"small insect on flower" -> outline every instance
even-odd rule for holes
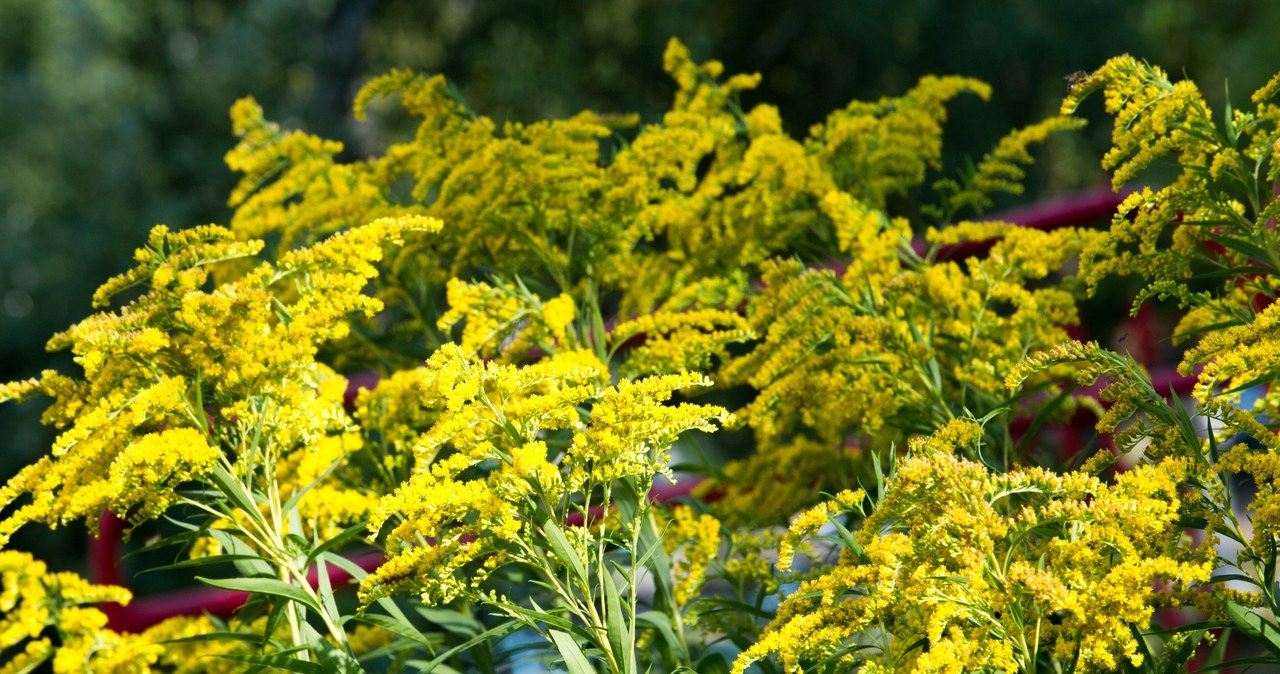
[[[1084,83],[1088,79],[1090,74],[1087,72],[1082,70],[1078,70],[1064,77],[1064,79],[1067,83],[1067,94],[1070,95],[1076,88]]]

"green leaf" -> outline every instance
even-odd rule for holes
[[[317,663],[301,660],[284,653],[277,654],[249,655],[218,654],[216,657],[228,660],[258,665],[260,667],[266,667],[305,674],[331,674],[327,670]]]
[[[992,410],[985,415],[975,420],[979,426],[985,427],[988,422],[997,416],[1012,411],[1011,407],[999,407]]]
[[[367,528],[367,523],[361,522],[345,529],[336,535],[312,549],[309,554],[304,565],[304,568],[311,566],[319,556],[328,551],[333,550],[358,537],[360,533]]]
[[[1212,463],[1215,467],[1219,461],[1219,453],[1216,435],[1214,432],[1208,432],[1207,435],[1209,455]]]
[[[226,554],[239,557],[231,562],[242,576],[248,577],[271,576],[275,574],[275,567],[264,559],[253,560],[249,557],[260,557],[254,552],[254,548],[230,531],[221,529],[209,529],[207,533],[209,537],[215,540]]]
[[[1205,516],[1185,514],[1178,517],[1178,525],[1180,528],[1199,529],[1205,529],[1208,525],[1208,520]]]
[[[1130,630],[1139,651],[1139,655],[1143,664],[1149,666],[1146,668],[1152,670],[1150,674],[1160,674],[1153,666],[1158,665],[1160,661],[1152,657],[1151,650],[1144,635],[1135,627],[1131,625]],[[1130,663],[1125,662],[1122,666],[1125,668],[1121,671],[1134,671]]]
[[[876,491],[874,497],[877,501],[884,498],[884,493],[885,475],[882,468],[878,451],[873,449],[870,453],[872,464],[873,474],[875,481]],[[890,452],[895,451],[891,447]]]
[[[628,478],[617,482],[613,491],[613,501],[621,520],[640,523],[635,554],[642,562],[643,567],[649,570],[654,584],[653,604],[655,608],[675,610],[674,589],[671,582],[672,576],[670,561],[662,546],[662,535],[658,530],[652,516],[642,516],[642,499],[647,499],[647,489],[642,496],[633,478]]]
[[[442,640],[438,634],[437,639],[433,641],[408,622],[392,616],[386,615],[364,613],[366,614],[353,616],[352,620],[378,626],[425,648],[434,655],[436,649]]]
[[[512,603],[503,604],[503,609],[523,618],[526,624],[533,625],[541,622],[551,628],[571,633],[575,633],[584,639],[590,639],[591,635],[570,620],[558,615],[567,612],[566,608],[560,608],[548,610],[539,606],[536,601],[530,599],[533,609],[528,608]]]
[[[175,546],[189,547],[206,535],[207,527],[199,527],[165,516],[163,519],[188,531],[158,538],[154,541],[128,551],[121,556],[122,560],[129,559],[165,548]]]
[[[236,478],[219,465],[215,465],[208,475],[221,492],[239,509],[253,516],[259,513],[256,504],[247,496],[243,487]]]
[[[256,644],[262,643],[262,636],[259,634],[251,634],[240,632],[220,631],[218,632],[205,633],[190,636],[164,640],[158,643],[172,643],[177,644],[203,642],[240,641]]]
[[[612,650],[623,666],[623,674],[634,674],[635,668],[634,648],[631,643],[631,633],[623,611],[619,593],[610,572],[606,569],[601,574],[604,580],[604,585],[602,589],[605,594],[607,636]]]
[[[1269,259],[1266,251],[1262,248],[1250,242],[1220,235],[1212,233],[1208,233],[1209,237],[1216,242],[1224,247],[1232,250],[1243,255],[1252,260],[1265,260]]]
[[[730,666],[727,660],[722,654],[715,652],[710,652],[705,655],[696,663],[694,668],[698,674],[729,674],[730,670]]]
[[[1147,630],[1143,632],[1148,635],[1161,636],[1196,630],[1213,630],[1233,627],[1234,623],[1227,621],[1197,621],[1199,622],[1190,623],[1171,628]]]
[[[1211,583],[1230,581],[1239,581],[1248,583],[1256,586],[1256,581],[1252,578],[1243,574],[1235,573],[1224,573],[1220,574],[1214,575],[1209,579]]]
[[[670,618],[667,614],[657,611],[651,610],[640,613],[636,617],[636,625],[656,630],[666,643],[679,654],[681,661],[687,661],[689,657],[683,641],[677,638]]]
[[[1195,651],[1207,633],[1203,628],[1191,632],[1189,637],[1185,640],[1177,650],[1163,652],[1161,658],[1170,674],[1174,672],[1186,671],[1187,661],[1191,659]]]
[[[1184,441],[1188,443],[1188,447],[1194,449],[1198,449],[1200,445],[1198,434],[1196,432],[1192,421],[1180,398],[1172,385],[1170,384],[1168,400],[1173,409],[1173,413],[1177,424],[1183,436]]]
[[[1239,604],[1228,599],[1224,599],[1223,602],[1228,616],[1242,631],[1274,654],[1280,655],[1280,630],[1258,614]]]
[[[271,606],[265,622],[264,628],[261,633],[265,637],[276,633],[282,622],[287,620],[287,616],[294,611],[295,606],[289,602],[285,601],[278,601],[276,602],[271,602]],[[256,594],[249,604],[256,604],[261,606],[266,604],[267,598]]]
[[[1198,670],[1198,672],[1208,672],[1241,667],[1243,665],[1265,664],[1274,665],[1277,661],[1272,657],[1261,656],[1238,659],[1227,662],[1221,662],[1214,664],[1207,664]],[[1240,669],[1239,671],[1249,671],[1246,669]]]
[[[273,578],[230,578],[218,579],[202,577],[196,577],[198,581],[216,588],[253,593],[254,594],[275,596],[297,602],[311,609],[320,615],[323,611],[319,604],[295,585]]]
[[[855,559],[860,562],[868,562],[869,558],[863,547],[858,543],[850,531],[837,519],[833,517],[829,519],[838,532],[840,541]]]
[[[576,552],[560,527],[553,521],[549,519],[543,524],[543,530],[551,547],[553,552],[565,567],[569,569],[584,589],[589,587],[587,572],[582,560]]]
[[[1277,558],[1276,542],[1274,536],[1266,535],[1265,540],[1267,545],[1265,558],[1265,562],[1263,568],[1262,578],[1269,580],[1276,578]],[[1260,537],[1255,536],[1255,545]]]
[[[1224,661],[1226,653],[1226,649],[1233,631],[1233,628],[1226,628],[1218,636],[1217,642],[1206,658],[1202,671],[1210,667],[1221,665]]]
[[[318,639],[310,642],[310,648],[315,655],[317,663],[321,666],[326,674],[365,674],[365,670],[356,658],[346,651],[335,646],[325,639]]]
[[[558,630],[550,630],[550,636],[561,655],[568,670],[569,674],[596,674],[595,670],[581,650],[579,646],[573,638],[567,634]]]
[[[443,629],[447,632],[461,636],[469,637],[479,633],[483,630],[483,624],[467,613],[461,611],[421,606],[415,606],[414,611],[431,623]]]
[[[715,606],[718,613],[727,611],[745,613],[760,619],[769,620],[774,618],[775,614],[758,606],[726,597],[708,597],[703,600],[710,606]],[[797,599],[822,597],[821,593],[806,593],[802,595],[791,595]]]
[[[1199,273],[1191,276],[1187,280],[1200,280],[1261,274],[1266,275],[1275,274],[1276,270],[1268,266],[1262,266],[1247,265],[1226,268]]]
[[[422,665],[421,672],[425,674],[432,671],[438,666],[456,654],[482,644],[499,639],[520,627],[519,622],[511,621],[497,626],[481,633],[463,643],[448,650],[438,656],[434,659]]]
[[[166,565],[142,569],[136,575],[142,575],[147,573],[213,565],[231,562],[256,560],[267,564],[266,559],[257,555],[245,554],[224,554],[218,555],[188,559]]]
[[[361,582],[369,573],[366,571],[349,558],[332,552],[323,552],[319,557],[347,572],[355,582]]]
[[[317,561],[317,593],[320,597],[322,606],[327,614],[330,621],[336,624],[341,618],[341,613],[336,604],[329,576],[328,569],[323,557]]]

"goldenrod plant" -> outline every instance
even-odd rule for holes
[[[1255,112],[1229,111],[1218,124],[1194,86],[1126,56],[1073,80],[1062,114],[997,138],[989,154],[956,170],[941,163],[948,104],[958,96],[990,97],[989,86],[966,77],[926,77],[902,96],[849,104],[796,140],[772,105],[741,105],[759,75],[729,75],[672,40],[663,62],[678,87],[670,111],[655,123],[587,111],[564,120],[499,124],[469,107],[443,77],[396,71],[372,80],[355,98],[356,117],[385,114],[390,96],[420,122],[416,134],[360,161],[341,161],[343,144],[273,124],[250,98],[235,103],[229,166],[242,174],[229,227],[154,228],[131,270],[107,282],[93,298],[99,312],[52,338],[48,347],[73,354],[77,370],[0,386],[0,400],[53,399],[44,420],[61,432],[50,451],[0,489],[0,672],[53,671],[509,671],[518,661],[584,672],[1172,672],[1193,661],[1280,663],[1276,542],[1280,442],[1275,435],[1277,220],[1279,78],[1254,95]],[[251,595],[234,617],[176,617],[137,635],[111,629],[95,602],[128,601],[127,589],[93,585],[6,546],[20,527],[96,523],[108,512],[135,527],[163,517],[171,533],[148,547],[176,549],[203,584]],[[999,195],[1018,195],[1033,146],[1083,125],[1074,109],[1098,90],[1116,121],[1113,150],[1103,159],[1118,188],[1157,176],[1125,200],[1109,228],[1038,230],[981,218]],[[1173,297],[1187,312],[1173,337],[1192,340],[1181,368],[1198,379],[1190,402],[1167,398],[1132,358],[1069,338],[1084,299],[1115,273],[1138,273],[1146,287],[1137,302]],[[1041,447],[1034,429],[1097,413],[1096,446]],[[654,487],[693,480],[700,485],[676,504],[652,501]],[[378,382],[353,393],[348,374],[373,370]],[[374,550],[382,562],[366,571],[350,555]],[[1158,610],[1183,609],[1183,624],[1161,623]],[[953,260],[954,246],[979,243],[985,251]]]

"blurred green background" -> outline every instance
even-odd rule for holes
[[[979,155],[1007,130],[1056,112],[1069,73],[1095,68],[1111,55],[1128,52],[1200,81],[1211,101],[1219,104],[1228,73],[1239,105],[1280,66],[1280,43],[1259,27],[1280,25],[1280,4],[1219,0],[1212,4],[1190,0],[1036,2],[1012,0],[852,0],[844,2],[737,0],[621,0],[546,2],[315,0],[137,0],[0,0],[0,380],[12,380],[70,364],[67,356],[43,353],[47,337],[89,313],[90,293],[105,279],[130,267],[132,251],[156,222],[177,228],[229,220],[225,200],[235,179],[221,160],[233,143],[226,110],[237,97],[255,95],[273,119],[346,142],[350,159],[381,150],[376,127],[351,121],[350,100],[363,81],[394,66],[449,75],[475,109],[499,120],[565,116],[585,107],[605,112],[637,112],[651,122],[668,106],[673,88],[661,69],[662,51],[671,35],[686,41],[698,60],[720,58],[730,72],[761,71],[765,83],[745,101],[776,103],[795,136],[850,99],[899,94],[926,73],[964,74],[987,80],[996,89],[991,103],[960,102],[948,130],[949,156]],[[1056,140],[1043,150],[1031,195],[1063,192],[1095,185],[1108,128],[1093,100],[1091,129],[1073,138]],[[41,403],[0,405],[0,480],[46,451],[51,435],[38,424]],[[17,548],[74,550],[84,532],[32,530],[19,534]],[[55,566],[75,568],[75,555],[42,555]]]

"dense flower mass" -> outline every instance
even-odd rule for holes
[[[865,518],[836,565],[805,581],[782,605],[759,641],[742,655],[734,669],[740,672],[755,659],[775,652],[788,672],[837,660],[861,663],[873,671],[1034,671],[1039,651],[1075,661],[1078,671],[1113,671],[1125,661],[1138,666],[1143,662],[1130,626],[1144,624],[1170,599],[1163,583],[1180,588],[1208,582],[1214,556],[1212,549],[1179,547],[1180,486],[1187,478],[1188,462],[1181,460],[1136,468],[1109,485],[1090,475],[1030,469],[998,474],[954,454],[963,435],[944,433],[901,462],[871,515]],[[848,495],[799,516],[791,525],[796,538],[810,535],[831,516],[858,510],[862,495]],[[779,565],[791,564],[786,548]]]
[[[50,667],[54,672],[488,671],[527,656],[573,672],[1170,672],[1204,656],[1207,670],[1229,667],[1209,630],[1231,623],[1275,659],[1280,478],[1277,375],[1280,182],[1279,76],[1218,123],[1194,85],[1126,56],[1073,79],[1063,114],[1015,130],[956,171],[942,162],[948,107],[959,96],[991,97],[987,84],[959,76],[926,76],[901,96],[849,103],[796,139],[772,105],[742,106],[760,75],[729,75],[672,40],[662,63],[677,85],[671,109],[656,121],[586,112],[562,120],[499,123],[469,108],[445,78],[397,70],[370,81],[356,97],[356,117],[381,113],[392,97],[419,125],[416,133],[361,161],[344,161],[343,144],[274,124],[251,98],[231,108],[238,143],[225,159],[240,175],[230,227],[154,228],[131,268],[98,289],[94,314],[49,341],[74,357],[75,368],[0,386],[0,402],[48,396],[54,446],[0,490],[0,674]],[[97,523],[108,512],[136,527],[163,516],[181,531],[155,543],[178,548],[203,583],[252,596],[232,619],[179,618],[134,635],[112,629],[96,602],[128,602],[126,589],[95,585],[7,547],[22,526]],[[1000,197],[1020,194],[1033,147],[1084,124],[1070,113],[1095,91],[1116,121],[1104,164],[1118,190],[1139,179],[1107,229],[1035,229],[981,217]],[[1158,390],[1135,359],[1071,338],[1087,298],[1115,275],[1134,273],[1145,283],[1137,301],[1174,298],[1185,312],[1172,338],[1191,341],[1180,370],[1196,381],[1186,402]],[[1095,413],[1099,441],[1060,447],[1045,430]],[[1164,607],[1196,615],[1188,626],[1160,622]]]
[[[651,482],[654,475],[668,473],[667,449],[681,433],[694,428],[713,430],[710,421],[728,416],[722,408],[702,405],[664,405],[675,390],[711,383],[695,375],[664,375],[606,386],[607,369],[589,352],[566,352],[525,367],[480,362],[465,355],[460,347],[446,345],[429,360],[421,379],[422,404],[444,408],[437,421],[413,444],[417,466],[412,477],[378,502],[368,526],[372,534],[395,522],[385,539],[390,559],[360,585],[364,602],[411,590],[431,604],[446,603],[468,590],[479,591],[486,577],[503,564],[535,553],[527,546],[543,523],[530,516],[563,503],[587,503],[596,490],[630,478]],[[545,438],[559,431],[572,437],[564,451],[552,454]],[[589,419],[584,420],[580,406],[590,405]]]
[[[195,643],[178,645],[166,644],[166,640],[212,633],[215,628],[207,618],[175,618],[162,622],[140,634],[120,633],[106,628],[107,615],[91,605],[102,603],[130,603],[131,593],[121,587],[94,585],[71,573],[49,571],[46,565],[25,553],[0,550],[0,650],[9,657],[0,670],[6,674],[32,671],[47,662],[55,674],[90,672],[146,673],[151,671],[219,671],[217,667],[206,670],[192,668],[193,660],[227,650],[217,643],[210,647]],[[51,630],[57,634],[57,646],[47,632]]]

